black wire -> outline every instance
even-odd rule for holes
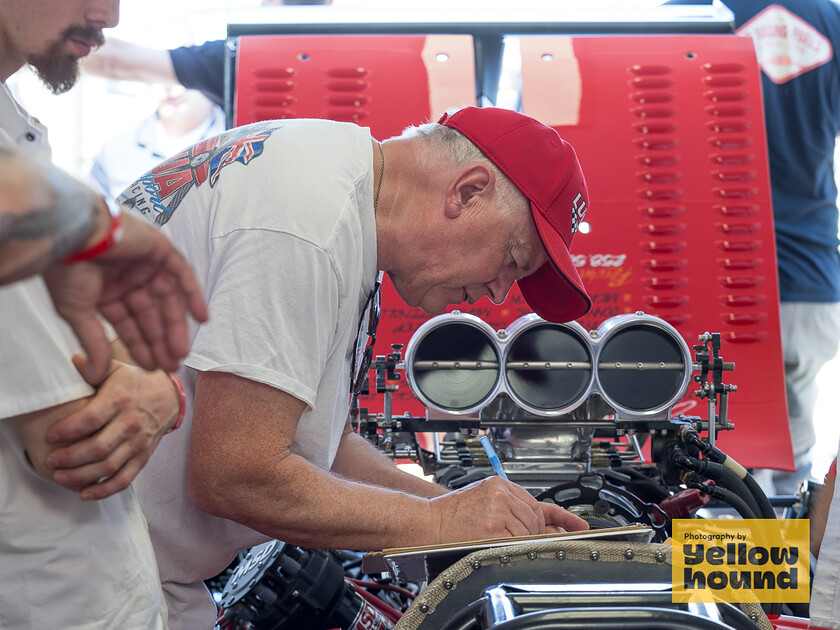
[[[776,519],[777,517],[775,510],[764,492],[749,472],[743,480],[745,484],[759,505],[761,512],[763,518],[772,519]]]
[[[743,519],[752,519],[757,518],[755,512],[753,512],[744,500],[734,493],[730,492],[724,487],[712,485],[708,486],[697,481],[686,483],[686,486],[695,488],[717,499],[719,499],[731,506]]]
[[[714,494],[715,498],[718,498],[733,507],[743,519],[753,519],[758,518],[756,514],[748,505],[744,500],[735,493],[729,491],[725,488],[719,487],[722,492]]]
[[[696,488],[708,494],[725,502],[734,508],[743,519],[751,519],[758,518],[756,514],[740,496],[724,487],[720,486],[707,486],[697,481],[688,481],[687,486]],[[772,603],[770,604],[762,604],[763,610],[769,614],[781,614],[781,603]],[[732,473],[736,478],[738,477]]]
[[[618,472],[626,474],[634,478],[627,485],[633,484],[634,490],[639,490],[643,489],[647,491],[654,497],[650,500],[659,501],[671,495],[660,485],[656,483],[648,476],[628,466],[623,466],[612,469]]]
[[[747,503],[756,516],[752,518],[762,518],[762,511],[760,506],[753,494],[749,489],[745,482],[735,473],[731,470],[720,464],[713,464],[720,467],[720,475],[718,483],[737,495]]]
[[[777,515],[765,493],[749,473],[742,480],[756,503],[761,518],[776,519]],[[684,440],[700,449],[707,459],[719,464],[723,465],[728,456],[722,451],[716,447],[708,443],[703,441],[695,431],[686,431],[683,435]],[[736,477],[740,478],[736,473]]]
[[[758,518],[762,512],[757,502],[744,481],[733,472],[721,464],[707,460],[700,460],[690,456],[682,450],[675,450],[672,458],[675,465],[695,472],[702,477],[714,480],[717,484],[726,488],[744,501],[755,516],[751,518]]]

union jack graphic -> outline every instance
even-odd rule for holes
[[[120,202],[131,207],[153,207],[155,212],[154,222],[161,226],[166,224],[189,191],[209,181],[209,186],[214,187],[219,180],[225,167],[236,162],[246,165],[253,159],[262,154],[265,140],[283,124],[276,122],[263,122],[235,129],[198,143],[167,160],[150,171],[120,197]]]

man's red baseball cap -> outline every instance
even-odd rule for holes
[[[552,128],[511,109],[467,107],[451,114],[444,114],[437,123],[455,129],[472,141],[513,183],[529,201],[533,221],[549,260],[534,273],[518,281],[521,292],[530,307],[545,320],[558,323],[574,320],[585,314],[591,308],[591,300],[570,256],[572,240],[589,206],[588,189],[574,149]]]

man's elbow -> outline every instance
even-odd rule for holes
[[[195,506],[202,511],[214,516],[231,519],[235,516],[233,509],[234,505],[227,489],[231,484],[230,479],[220,467],[200,468],[191,465],[188,472],[188,488],[190,499]]]

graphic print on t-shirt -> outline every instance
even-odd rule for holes
[[[759,66],[774,83],[782,84],[812,69],[828,62],[833,56],[833,49],[829,40],[819,31],[796,15],[778,5],[770,5],[743,25],[736,31],[736,35],[749,37],[753,39]]]
[[[153,217],[156,224],[161,226],[167,223],[188,192],[195,187],[201,186],[207,180],[212,188],[219,179],[223,168],[236,162],[246,165],[262,153],[265,140],[276,130],[282,127],[282,123],[273,121],[257,123],[234,129],[195,144],[155,167],[119,196],[118,203],[140,212],[148,218]]]

